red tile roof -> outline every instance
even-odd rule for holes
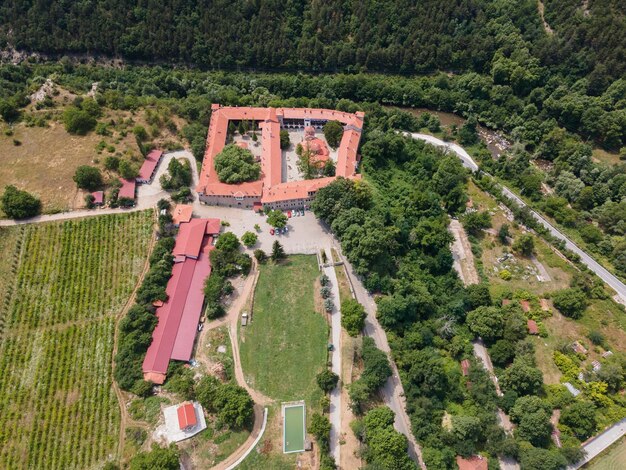
[[[529,312],[531,308],[530,303],[528,300],[520,300],[520,304],[523,311],[525,312]]]
[[[96,191],[90,194],[93,196],[93,203],[96,204],[104,204],[104,191]]]
[[[193,205],[179,204],[178,203],[172,212],[172,217],[174,225],[179,225],[184,222],[190,222],[193,212]]]
[[[468,458],[464,458],[460,456],[456,456],[457,467],[458,465],[459,470],[488,470],[488,461],[485,457],[475,455]]]
[[[214,248],[211,244],[211,239],[208,237],[199,257],[189,283],[187,293],[182,310],[182,314],[172,351],[171,358],[175,360],[188,361],[191,359],[197,328],[201,314],[204,301],[204,294],[203,289],[205,279],[210,276],[211,268],[209,253]]]
[[[460,364],[463,376],[468,376],[470,367],[470,363],[468,359],[463,359]]]
[[[223,107],[214,103],[207,138],[207,143],[197,191],[205,195],[232,196],[259,198],[263,197],[263,203],[287,200],[292,193],[288,191],[280,193],[286,183],[282,183],[282,153],[280,147],[280,117],[290,119],[336,120],[344,124],[344,133],[339,148],[336,175],[351,178],[356,176],[357,151],[363,126],[364,113],[360,112],[353,114],[334,110],[301,108],[264,108],[242,107]],[[220,183],[213,166],[213,159],[224,148],[228,129],[228,123],[232,120],[258,120],[261,131],[261,180],[238,184]],[[270,199],[265,200],[267,191],[274,191]],[[327,178],[324,185],[328,184],[335,178]],[[301,181],[296,183],[306,186],[307,182]],[[300,197],[301,191],[294,197]],[[316,189],[322,186],[318,184]]]
[[[155,170],[162,156],[163,152],[160,150],[151,150],[146,157],[139,171],[139,176],[138,174],[137,180],[142,180],[149,181],[152,177]]]
[[[193,258],[198,258],[202,244],[206,231],[207,219],[191,219],[189,222],[181,224],[176,240],[175,246],[173,251],[173,255],[176,256],[182,255]]]
[[[534,335],[538,335],[539,333],[538,325],[537,324],[534,320],[530,319],[527,322],[527,327],[530,334]]]
[[[192,402],[186,402],[177,407],[177,412],[179,427],[182,430],[197,425],[197,420],[196,418],[195,409]]]
[[[215,236],[219,234],[221,230],[221,220],[217,218],[208,218],[207,221],[206,232],[204,232],[208,235]]]
[[[172,269],[172,275],[167,284],[166,291],[169,299],[155,311],[158,321],[152,335],[152,342],[143,361],[144,379],[163,384],[170,360],[190,361],[198,323],[204,300],[203,285],[206,278],[210,275],[211,269],[209,253],[212,248],[212,237],[204,235],[208,219],[193,219],[188,223],[184,223],[177,239],[175,249],[181,244],[183,249]],[[200,246],[195,247],[196,232],[200,232]],[[188,231],[187,239],[181,241],[181,232]]]
[[[135,195],[136,181],[133,179],[125,179],[119,178],[122,185],[118,193],[118,198],[122,198],[135,199]]]

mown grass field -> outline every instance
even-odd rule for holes
[[[4,286],[0,317],[0,468],[21,469],[60,469],[97,467],[116,456],[120,427],[119,405],[112,387],[112,355],[115,319],[130,295],[146,259],[152,227],[152,212],[136,212],[122,215],[96,217],[66,222],[23,226],[0,231],[0,244],[4,244],[5,261],[10,265],[10,274],[0,276]]]
[[[327,357],[328,324],[322,314],[315,311],[315,282],[319,274],[315,257],[302,255],[290,257],[279,265],[267,264],[262,266],[255,294],[253,320],[250,325],[242,328],[240,350],[243,370],[252,387],[272,398],[282,401],[308,399],[319,391],[315,381],[315,375],[324,367]]]
[[[587,465],[584,468],[588,470],[620,470],[626,468],[626,438],[623,438],[602,454],[594,459]]]

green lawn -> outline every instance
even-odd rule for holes
[[[262,266],[255,293],[253,320],[251,324],[241,329],[240,352],[243,370],[250,385],[269,397],[283,401],[312,399],[312,394],[319,398],[318,388],[315,381],[316,374],[323,369],[327,359],[328,324],[322,314],[315,311],[315,282],[319,274],[315,256],[291,256],[280,265],[268,264]]]
[[[626,468],[626,438],[622,438],[622,439],[609,448],[609,449],[594,459],[583,468],[590,470],[616,470]]]

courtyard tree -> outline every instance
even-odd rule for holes
[[[282,211],[277,210],[273,210],[268,213],[267,220],[268,224],[275,228],[280,229],[284,228],[287,224],[288,218]]]
[[[39,214],[41,210],[41,201],[36,197],[25,191],[17,189],[14,185],[5,186],[5,190],[0,201],[3,212],[9,217],[15,219],[21,219],[35,216]]]
[[[239,147],[233,144],[229,144],[214,158],[214,166],[220,182],[231,184],[236,184],[249,181],[254,181],[258,179],[260,175],[260,164],[256,162],[254,156],[250,150]]]
[[[339,145],[343,136],[344,131],[343,126],[340,122],[336,121],[328,121],[323,128],[323,132],[327,142],[331,148],[336,149]]]
[[[80,165],[76,170],[73,179],[76,183],[79,188],[84,189],[89,191],[93,191],[97,189],[102,186],[103,182],[101,173],[99,169],[95,167],[86,165]]]
[[[257,243],[258,239],[258,235],[252,232],[248,231],[247,231],[242,235],[241,240],[244,245],[249,248],[253,246]]]
[[[291,143],[289,133],[286,129],[282,129],[280,132],[280,148],[283,150],[288,149]]]

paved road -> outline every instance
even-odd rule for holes
[[[341,320],[339,307],[340,297],[337,278],[334,266],[323,267],[323,272],[329,277],[332,294],[332,298],[335,305],[331,314],[331,337],[334,348],[331,354],[331,370],[341,378]],[[341,463],[340,456],[341,447],[339,444],[339,438],[341,434],[341,382],[331,391],[330,398],[330,420],[331,424],[330,441],[330,451],[337,464]],[[325,248],[327,254],[331,255],[330,245]]]
[[[602,433],[583,444],[583,448],[586,453],[585,458],[575,464],[567,466],[567,470],[576,470],[593,459],[626,434],[626,419],[623,419],[606,430]]]
[[[394,428],[408,438],[408,449],[410,457],[424,470],[426,469],[422,456],[421,449],[414,438],[409,417],[406,411],[406,402],[403,388],[395,362],[390,357],[390,363],[392,370],[392,375],[381,390],[385,404],[394,411],[395,417]],[[364,332],[375,340],[376,346],[390,356],[390,349],[385,332],[376,318],[376,302],[365,288],[349,262],[343,258],[357,300],[363,305],[367,313]]]
[[[588,254],[581,249],[561,232],[535,211],[529,208],[532,215],[540,224],[550,231],[553,236],[565,242],[565,247],[580,256],[582,262],[616,292],[621,299],[626,303],[626,285],[597,262]],[[416,139],[423,140],[436,146],[445,148],[453,152],[461,158],[463,165],[473,171],[478,171],[478,166],[472,158],[463,148],[456,144],[442,141],[442,140],[426,134],[412,133],[405,133]],[[505,186],[501,186],[502,193],[522,207],[527,206],[525,202]]]

